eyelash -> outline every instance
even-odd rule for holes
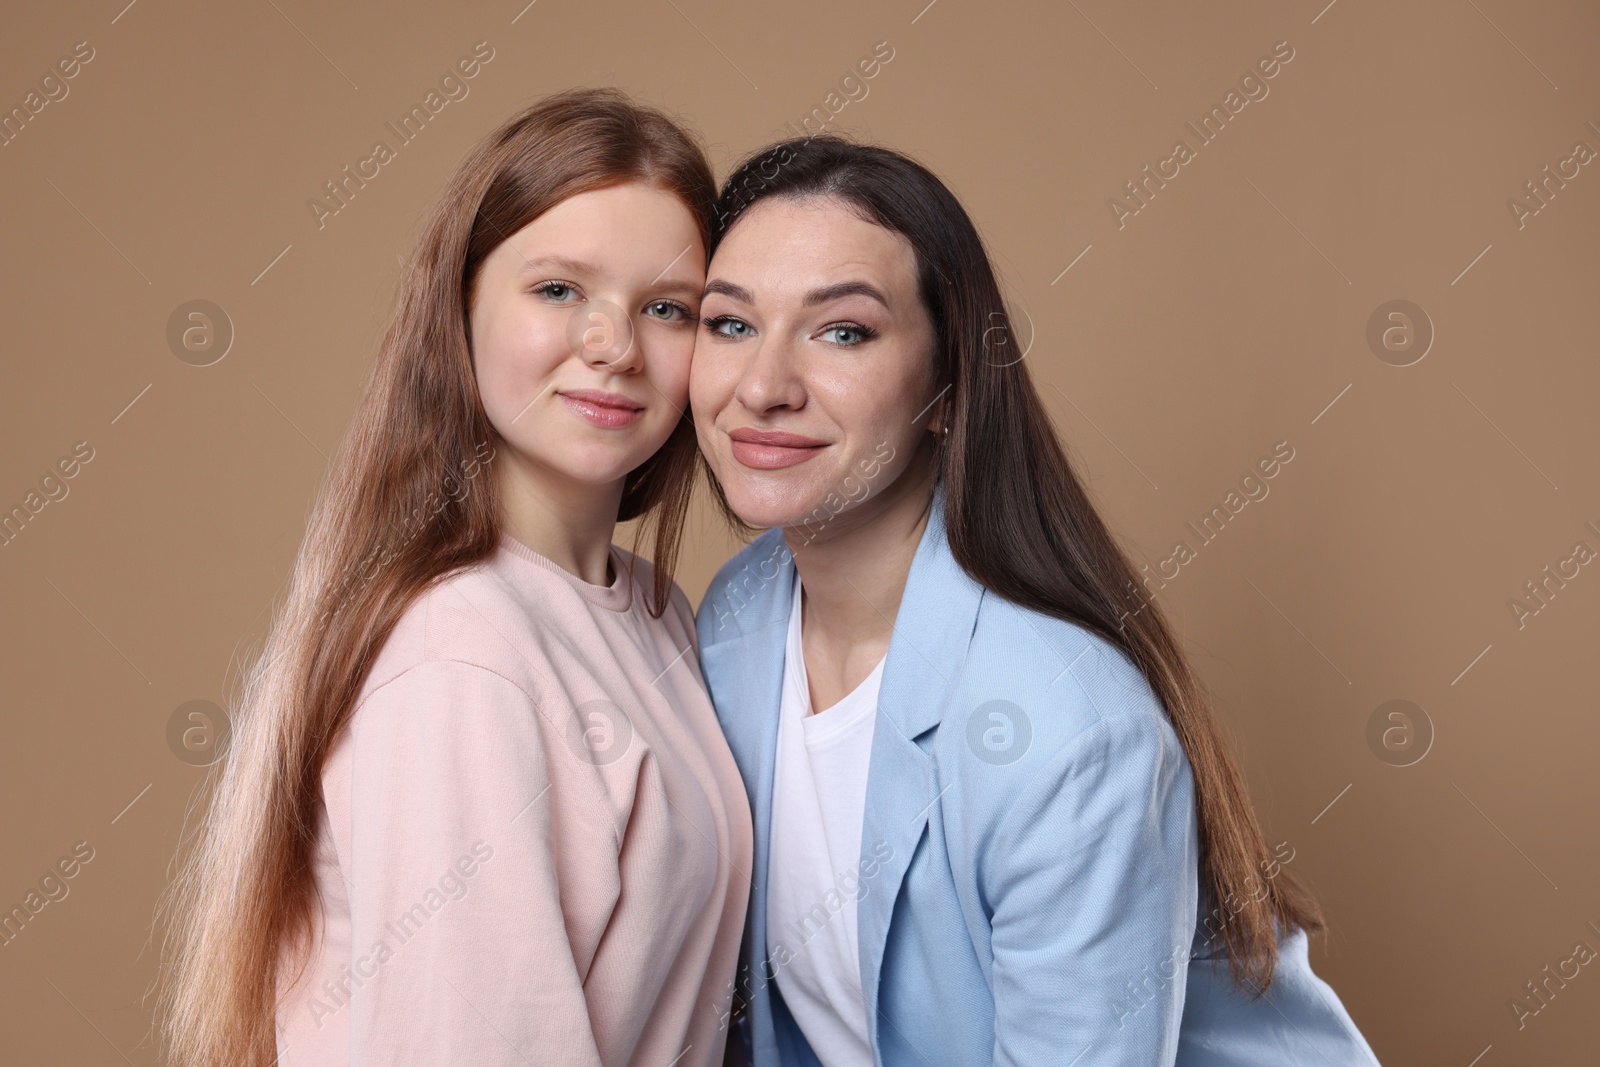
[[[679,301],[668,299],[653,300],[645,306],[650,308],[660,305],[667,305],[677,309],[683,317],[679,322],[692,323],[696,316],[696,312],[685,304]]]
[[[549,296],[550,290],[556,288],[568,289],[571,293],[579,293],[579,288],[574,284],[558,280],[549,280],[540,283],[530,290],[534,293]]]
[[[847,330],[860,335],[860,340],[851,344],[838,345],[838,347],[856,347],[876,338],[879,334],[872,328],[855,322],[836,322],[825,327],[819,332],[824,333],[833,330]],[[703,319],[702,323],[707,329],[720,336],[728,337],[731,335],[721,334],[718,328],[729,322],[744,322],[735,316],[729,315],[722,315]]]
[[[720,334],[719,327],[729,322],[742,321],[731,315],[721,315],[702,319],[702,324],[710,331],[721,336],[729,336]]]
[[[877,332],[871,328],[859,323],[847,322],[840,322],[825,326],[821,332],[825,333],[834,330],[847,330],[860,335],[860,340],[853,344],[841,345],[839,347],[854,347],[872,340],[877,336]]]
[[[574,294],[581,293],[579,287],[574,284],[558,280],[549,280],[536,285],[531,291],[535,293],[550,297],[550,290],[557,288],[565,289]],[[644,306],[648,309],[660,305],[667,305],[677,309],[684,317],[682,321],[692,321],[696,315],[693,309],[680,301],[669,299],[652,300]],[[562,304],[568,301],[555,301]]]

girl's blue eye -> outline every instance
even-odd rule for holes
[[[566,302],[565,297],[576,292],[575,287],[565,283],[553,281],[543,283],[536,287],[534,291],[548,297],[557,302]]]
[[[657,317],[667,321],[680,321],[689,318],[690,312],[684,306],[673,301],[657,301],[647,306],[646,313],[653,317]]]

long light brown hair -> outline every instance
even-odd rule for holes
[[[915,251],[921,299],[934,325],[934,382],[949,405],[949,431],[935,446],[935,479],[945,487],[945,523],[953,557],[972,578],[999,596],[1033,610],[1080,625],[1111,642],[1137,666],[1161,701],[1192,766],[1202,852],[1201,890],[1208,909],[1203,952],[1225,946],[1234,981],[1255,997],[1271,987],[1280,928],[1320,932],[1326,925],[1313,895],[1268,851],[1245,784],[1205,691],[1159,605],[1140,594],[1140,576],[1097,511],[1070,463],[1029,375],[984,244],[960,202],[933,173],[900,153],[827,135],[783,141],[750,156],[724,183],[716,208],[719,242],[747,208],[770,197],[832,197],[909,241]],[[725,516],[738,523],[713,474],[710,482]]]
[[[276,1060],[275,1018],[280,981],[294,981],[307,963],[318,901],[312,870],[324,759],[349,718],[371,664],[405,608],[439,578],[491,556],[499,536],[499,499],[490,464],[498,438],[476,392],[468,325],[475,282],[484,259],[509,236],[572,195],[630,181],[646,182],[678,196],[693,213],[709,248],[715,184],[701,148],[674,120],[611,89],[572,90],[544,99],[503,124],[468,153],[431,212],[400,286],[395,310],[351,426],[313,510],[286,595],[275,610],[263,650],[243,680],[230,747],[208,782],[208,807],[161,909],[169,931],[159,1019],[168,1061],[174,1067],[267,1067]],[[649,535],[655,567],[649,610],[658,618],[666,607],[692,486],[696,451],[691,420],[684,416],[661,451],[626,478],[618,519],[641,519],[634,547]]]

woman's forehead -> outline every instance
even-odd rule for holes
[[[809,197],[802,200],[774,197],[749,207],[723,239],[711,261],[708,279],[730,282],[759,298],[765,295],[804,295],[837,283],[847,276],[856,277],[887,292],[916,285],[916,259],[911,243],[905,237],[863,218],[855,207],[835,197]]]

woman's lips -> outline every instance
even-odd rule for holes
[[[811,458],[827,446],[827,442],[784,431],[739,428],[729,433],[732,454],[736,461],[747,467],[764,470],[777,470],[800,464]]]
[[[562,402],[575,414],[594,426],[611,429],[625,427],[638,420],[643,410],[643,405],[623,395],[596,390],[581,389],[559,392]]]

